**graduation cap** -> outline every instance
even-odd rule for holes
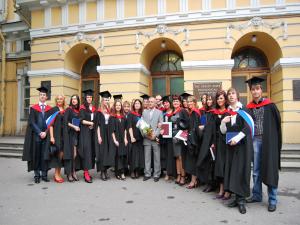
[[[256,85],[262,83],[264,80],[265,82],[265,79],[260,77],[255,77],[255,76],[251,78],[244,82],[247,83],[250,89],[251,89],[252,85]]]
[[[111,98],[111,93],[108,91],[102,91],[104,92],[100,92],[99,95],[103,98]]]
[[[163,96],[162,98],[162,102],[167,102],[165,101],[171,102],[170,97],[170,95],[166,95],[168,96]]]
[[[140,96],[143,100],[147,100],[151,97],[149,95],[145,94],[144,94]]]
[[[190,96],[192,95],[190,94],[185,92],[180,95],[182,98],[182,99],[186,99]]]
[[[48,94],[46,93],[48,93],[48,89],[46,87],[42,86],[36,89],[39,90],[37,91],[44,93]]]
[[[178,127],[179,127],[179,129],[183,130],[187,130],[189,127],[189,121],[183,118],[178,118],[176,122]]]
[[[114,100],[121,100],[123,96],[121,95],[123,94],[119,94],[117,95],[113,95]]]
[[[81,92],[85,94],[85,96],[93,96],[94,91],[92,89],[88,89]]]

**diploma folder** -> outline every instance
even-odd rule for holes
[[[239,132],[227,132],[226,135],[226,144],[229,144],[231,142],[232,138],[233,138],[239,134]]]
[[[206,115],[201,115],[200,120],[200,125],[206,125]]]
[[[76,118],[73,118],[72,120],[72,124],[75,126],[79,127],[80,123],[80,119]]]
[[[163,128],[163,135],[162,133],[163,138],[172,138],[172,122],[163,122],[161,128],[162,130]]]

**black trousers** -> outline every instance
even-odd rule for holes
[[[44,156],[46,149],[46,141],[42,140],[43,141],[38,141],[35,143],[36,147],[36,149],[35,162],[36,162],[34,171],[35,177],[41,177],[39,176],[46,177],[47,177],[48,167],[48,163],[45,159],[44,161]]]

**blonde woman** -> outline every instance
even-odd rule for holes
[[[53,155],[51,157],[50,164],[50,168],[55,168],[54,179],[55,182],[59,183],[63,183],[65,181],[64,180],[61,176],[61,171],[63,154],[64,144],[63,131],[65,106],[65,98],[63,95],[59,95],[55,97],[55,101],[56,105],[53,109],[53,112],[59,111],[59,112],[56,117],[54,122],[50,127],[50,139],[51,145],[55,145],[58,151]]]

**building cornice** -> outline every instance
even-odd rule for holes
[[[277,71],[281,68],[287,68],[300,67],[300,58],[279,58],[281,59],[277,60],[271,68],[271,73],[275,73]]]
[[[227,21],[246,20],[255,17],[262,17],[277,16],[275,17],[298,15],[300,14],[300,3],[296,3],[292,4],[286,4],[285,7],[279,8],[275,5],[269,6],[261,6],[257,11],[253,12],[253,8],[250,7],[246,8],[236,8],[234,11],[225,9],[206,11],[200,11],[169,14],[165,14],[164,16],[159,15],[143,17],[136,17],[114,20],[103,20],[90,23],[60,26],[47,28],[35,29],[30,29],[31,37],[36,38],[51,36],[55,36],[78,33],[79,32],[92,32],[99,31],[103,32],[115,30],[150,26],[154,26],[158,24],[163,24],[167,25],[176,24],[180,24],[197,22],[200,23],[218,21]]]
[[[28,71],[28,76],[31,77],[43,77],[48,76],[46,77],[57,76],[65,76],[78,80],[82,77],[80,75],[69,70],[62,68],[56,68],[56,69],[38,70],[34,70]]]
[[[183,61],[181,62],[181,66],[184,71],[187,70],[192,70],[211,69],[232,69],[232,68],[234,64],[234,60],[206,60],[202,61]]]
[[[135,72],[141,72],[146,75],[150,75],[150,71],[142,64],[122,64],[118,65],[111,65],[97,66],[97,69],[98,73],[102,74],[109,73],[118,73]]]

